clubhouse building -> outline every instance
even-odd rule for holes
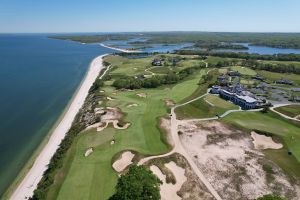
[[[253,97],[252,93],[249,92],[244,90],[241,85],[237,85],[233,87],[228,87],[212,86],[210,93],[215,94],[219,94],[220,97],[226,100],[228,100],[235,104],[240,106],[243,110],[246,110],[258,108],[260,101]]]

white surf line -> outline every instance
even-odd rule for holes
[[[22,200],[32,196],[34,191],[37,187],[37,185],[43,176],[44,171],[47,170],[49,162],[58,148],[61,142],[70,128],[76,115],[82,106],[88,94],[90,88],[96,79],[103,68],[103,57],[107,55],[107,54],[96,57],[90,64],[89,69],[84,79],[67,110],[62,119],[57,126],[51,135],[47,143],[39,154],[30,170],[27,173],[25,177],[18,186],[11,196],[9,200]]]
[[[114,50],[120,51],[126,53],[135,53],[140,52],[142,51],[132,50],[125,49],[109,46],[102,43],[100,43],[100,46]]]

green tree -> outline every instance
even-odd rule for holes
[[[284,200],[284,199],[276,195],[270,194],[266,195],[265,195],[256,199],[257,200]]]
[[[113,196],[108,199],[110,200],[159,200],[160,198],[160,192],[159,187],[161,183],[161,181],[150,171],[143,166],[138,166],[134,165],[130,167],[128,172],[120,177],[117,184],[116,188],[116,192]]]

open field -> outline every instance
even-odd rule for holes
[[[276,154],[275,162],[287,171],[293,174],[299,174],[300,164],[300,124],[298,123],[287,120],[274,113],[268,113],[264,114],[259,112],[239,112],[235,113],[232,113],[221,120],[226,123],[237,127],[242,129],[251,130],[257,130],[270,133],[280,138],[284,141],[286,148],[284,153]],[[274,155],[273,151],[275,150],[270,151],[269,156]],[[291,151],[293,155],[288,155],[288,151]],[[295,163],[295,157],[299,161]],[[280,149],[275,151],[281,151]],[[298,171],[297,173],[296,168]]]
[[[63,167],[55,178],[55,183],[51,188],[48,194],[48,199],[106,199],[113,194],[115,185],[117,180],[117,173],[112,169],[112,164],[117,155],[126,150],[130,150],[145,155],[153,155],[165,153],[169,150],[164,133],[159,129],[159,118],[168,114],[168,107],[165,100],[171,100],[174,102],[180,102],[194,93],[199,86],[198,84],[201,77],[208,70],[204,69],[196,72],[191,76],[175,85],[167,85],[152,89],[140,89],[132,91],[128,90],[117,91],[111,85],[113,80],[105,81],[105,85],[101,88],[99,93],[110,98],[104,98],[99,107],[117,107],[124,115],[121,121],[130,123],[129,129],[119,130],[110,126],[98,133],[95,128],[81,133],[76,139],[68,153],[64,161]],[[110,73],[113,79],[125,72],[123,67],[130,72],[126,73],[134,76],[143,70],[148,66],[149,58],[143,59],[129,59],[112,56],[105,60],[112,63],[112,70]],[[87,157],[83,156],[88,148],[93,148],[93,152]],[[114,140],[114,144],[110,143]]]
[[[257,73],[253,70],[249,68],[245,67],[237,66],[233,66],[232,65],[231,70],[236,71],[238,71],[240,74],[248,76],[255,76]]]
[[[290,117],[294,117],[293,118],[299,115],[300,115],[300,105],[287,105],[289,106],[284,106],[275,108],[275,110]]]
[[[237,106],[214,95],[208,94],[208,95],[203,98],[202,98],[184,106],[180,107],[176,109],[176,113],[178,117],[178,119],[185,119],[204,118],[215,117],[216,115],[220,115],[226,112],[227,110],[238,109],[238,106]]]

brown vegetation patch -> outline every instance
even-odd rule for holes
[[[135,94],[138,96],[144,98],[146,98],[148,96],[144,93],[137,93],[139,94]]]
[[[164,101],[167,106],[171,107],[175,105],[175,102],[174,101],[169,99],[165,99]]]

